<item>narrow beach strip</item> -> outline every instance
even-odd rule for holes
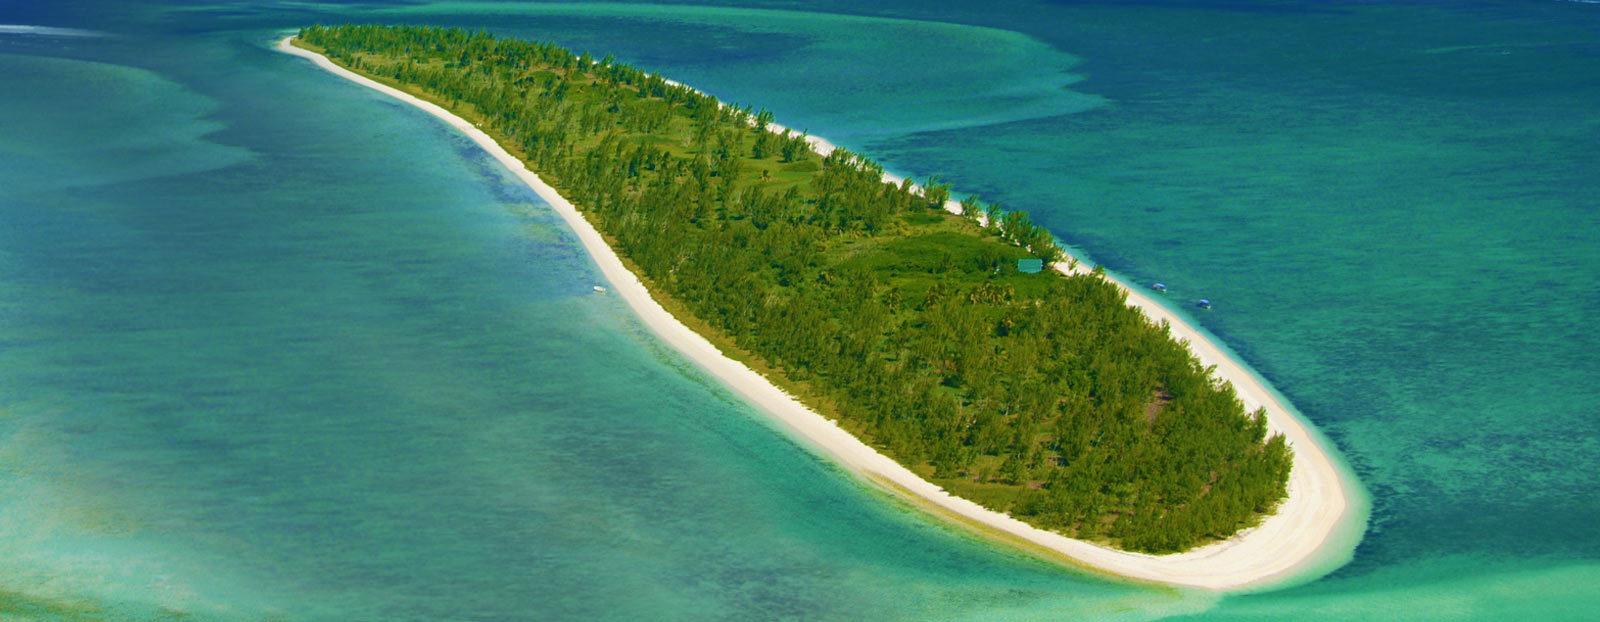
[[[437,105],[344,68],[317,53],[291,45],[292,36],[279,40],[276,50],[310,60],[326,71],[421,109],[463,133],[526,184],[568,224],[614,290],[653,333],[745,399],[780,422],[806,442],[863,479],[904,496],[931,511],[988,536],[1097,571],[1141,581],[1218,590],[1264,587],[1311,572],[1324,571],[1348,559],[1355,542],[1352,536],[1359,534],[1356,490],[1306,425],[1299,421],[1272,391],[1193,327],[1145,295],[1120,283],[1129,293],[1128,303],[1158,321],[1169,322],[1173,336],[1187,343],[1204,365],[1215,365],[1219,377],[1232,383],[1247,408],[1265,407],[1270,430],[1284,434],[1295,455],[1285,501],[1259,525],[1224,541],[1169,556],[1121,551],[1043,530],[949,493],[913,473],[806,406],[746,366],[730,358],[665,310],[577,209],[482,130]],[[813,137],[812,144],[822,153],[833,145]],[[1066,262],[1054,267],[1068,272]]]

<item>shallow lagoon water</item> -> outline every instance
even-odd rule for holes
[[[1563,3],[1322,8],[1314,5],[917,7],[876,5],[871,16],[838,17],[826,3],[764,11],[686,6],[221,4],[209,6],[80,2],[0,9],[0,22],[106,31],[104,38],[0,35],[0,67],[9,87],[0,105],[0,262],[0,612],[39,618],[155,618],[181,611],[203,619],[807,618],[830,619],[1147,619],[1186,614],[1219,619],[1576,618],[1595,607],[1597,409],[1593,282],[1600,268],[1592,171],[1598,162],[1596,7]],[[589,291],[598,276],[558,222],[462,141],[418,113],[266,51],[274,31],[304,23],[348,19],[426,21],[478,26],[616,54],[880,158],[899,172],[932,173],[1036,215],[1066,240],[1129,279],[1169,282],[1175,301],[1206,295],[1219,305],[1197,317],[1295,402],[1344,452],[1373,494],[1373,525],[1351,565],[1297,588],[1228,598],[1123,585],[1063,571],[971,540],[862,487],[796,445],[648,337],[621,305]]]

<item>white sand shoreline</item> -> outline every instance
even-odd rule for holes
[[[1307,426],[1297,419],[1275,393],[1196,329],[1137,289],[1129,288],[1128,302],[1157,321],[1169,321],[1174,336],[1186,342],[1205,365],[1216,365],[1218,376],[1232,383],[1248,408],[1266,407],[1269,429],[1284,434],[1295,454],[1287,500],[1261,524],[1226,540],[1179,554],[1159,556],[1121,551],[1046,531],[952,495],[881,454],[829,420],[811,410],[754,371],[727,356],[664,309],[573,205],[481,130],[439,106],[340,67],[323,56],[291,45],[287,36],[277,43],[276,50],[309,59],[325,70],[426,111],[465,134],[542,197],[571,228],[613,288],[652,332],[733,390],[858,476],[936,507],[941,512],[1024,541],[1094,569],[1127,578],[1179,586],[1226,590],[1266,587],[1336,567],[1349,559],[1365,513],[1357,511],[1364,500]],[[813,137],[813,145],[823,152],[832,150],[832,144]]]

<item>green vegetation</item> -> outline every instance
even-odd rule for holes
[[[339,26],[306,28],[296,41],[352,69],[426,97],[479,124],[577,205],[675,314],[868,442],[953,492],[1046,528],[1135,550],[1161,552],[1185,549],[1252,525],[1284,496],[1291,455],[1280,437],[1267,438],[1263,413],[1246,413],[1230,387],[1218,384],[1185,348],[1125,302],[1125,294],[1098,275],[1017,274],[1015,260],[1033,255],[1053,262],[1063,256],[1051,237],[1021,213],[967,199],[965,217],[941,210],[950,187],[930,180],[924,190],[882,182],[880,166],[841,149],[824,159],[808,149],[802,135],[767,131],[773,115],[732,106],[632,67],[543,44],[430,27]]]

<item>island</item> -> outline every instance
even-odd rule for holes
[[[1351,515],[1344,477],[1313,435],[1260,383],[1176,317],[1094,269],[1085,269],[1024,213],[969,198],[953,202],[949,185],[896,179],[865,157],[781,127],[768,111],[733,105],[647,71],[549,44],[428,26],[309,26],[278,45],[335,73],[421,108],[459,128],[541,195],[573,228],[612,285],[653,331],[732,388],[854,472],[977,531],[1092,568],[1135,579],[1219,589],[1260,585],[1309,564]]]

